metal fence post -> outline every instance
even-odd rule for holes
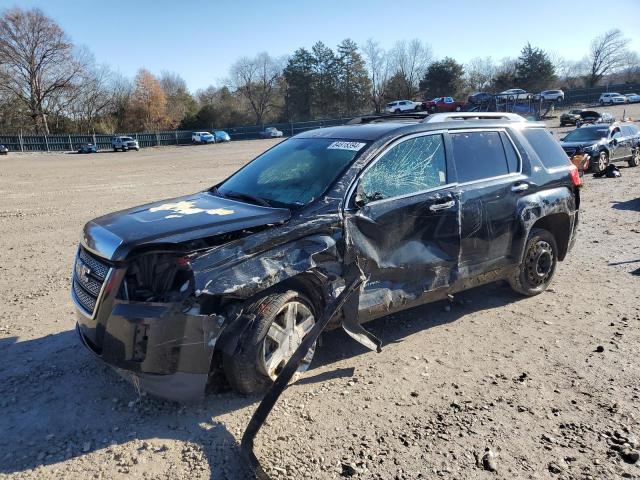
[[[156,144],[156,146],[159,146],[160,145],[158,132],[155,132]]]
[[[46,134],[45,136],[45,140],[46,148],[47,152],[51,151],[49,149],[48,139]]]
[[[71,137],[69,133],[68,138],[70,149],[70,151],[73,151],[73,145],[72,147]]]
[[[20,143],[21,152],[24,152],[24,143],[23,139],[22,132],[20,132],[20,137],[19,135]]]
[[[175,133],[175,142],[177,146],[178,144],[178,133],[177,131],[173,132]]]

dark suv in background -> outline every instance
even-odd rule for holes
[[[630,168],[640,165],[640,129],[632,123],[616,123],[610,126],[605,124],[586,125],[569,132],[561,141],[562,147],[573,163],[581,170],[590,169],[596,173],[604,170],[610,162],[627,161]]]
[[[202,397],[207,383],[226,381],[239,392],[263,391],[272,383],[304,339],[322,330],[312,328],[325,311],[364,277],[364,284],[338,312],[329,328],[341,325],[352,337],[372,349],[380,344],[360,324],[373,319],[429,302],[478,285],[504,279],[520,294],[532,296],[545,291],[575,240],[578,218],[580,178],[556,140],[542,124],[529,123],[515,114],[454,113],[433,115],[409,114],[363,117],[346,125],[303,132],[272,147],[225,180],[205,191],[105,215],[86,223],[73,270],[72,297],[77,309],[77,331],[86,347],[139,386],[159,396],[179,400]],[[315,347],[311,347],[297,369],[301,372],[308,369]]]

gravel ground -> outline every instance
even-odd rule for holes
[[[538,297],[522,299],[501,282],[458,294],[451,305],[439,302],[367,324],[384,343],[382,354],[368,352],[338,329],[325,335],[311,370],[284,393],[256,441],[256,452],[263,466],[274,478],[318,478],[583,479],[640,478],[637,449],[640,442],[640,368],[637,357],[640,334],[640,277],[631,273],[640,268],[640,169],[621,168],[622,179],[584,179],[581,225],[576,246],[560,267],[551,289]],[[249,478],[238,451],[238,441],[260,397],[243,397],[228,393],[212,395],[199,405],[180,405],[138,395],[133,388],[88,354],[75,337],[73,308],[68,294],[72,261],[82,224],[97,215],[145,202],[196,191],[222,178],[275,142],[266,140],[197,147],[173,147],[91,155],[11,155],[0,160],[0,305],[0,478],[230,478]],[[627,107],[628,115],[640,117],[640,106]],[[610,108],[619,117],[623,107]]]

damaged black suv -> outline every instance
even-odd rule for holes
[[[487,282],[506,279],[517,292],[532,296],[545,290],[575,240],[578,217],[580,178],[559,144],[541,124],[531,123],[514,114],[461,113],[451,114],[362,117],[347,125],[304,132],[276,145],[210,190],[109,214],[86,223],[72,276],[72,297],[78,312],[77,330],[85,346],[141,388],[168,399],[185,400],[202,396],[208,383],[228,382],[237,392],[258,392],[268,388],[325,310],[355,277],[366,279],[349,303],[337,309],[328,328],[342,325],[351,336],[374,349],[377,340],[362,328],[362,322],[438,299]],[[307,370],[314,353],[312,345],[297,370]]]

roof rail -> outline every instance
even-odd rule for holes
[[[425,123],[432,123],[449,121],[454,120],[506,120],[514,122],[526,122],[525,118],[515,113],[503,112],[454,112],[450,113],[437,113],[430,116],[423,121]]]
[[[346,123],[347,125],[358,124],[363,124],[383,121],[404,120],[410,119],[419,120],[423,120],[429,116],[429,112],[405,112],[407,113],[389,114],[381,114],[367,115],[359,117],[355,117]]]

